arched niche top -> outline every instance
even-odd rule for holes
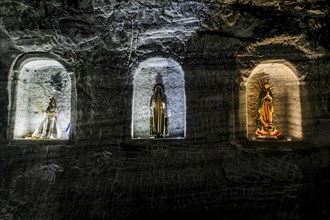
[[[240,88],[241,90],[245,90],[247,88],[247,84],[248,80],[253,73],[259,72],[264,70],[270,72],[276,70],[278,71],[291,72],[296,76],[298,81],[300,81],[303,76],[295,67],[295,66],[290,63],[289,61],[282,59],[269,59],[271,60],[262,61],[258,63],[254,62],[253,62],[255,65],[253,69],[246,69],[242,70],[241,74],[241,79]]]
[[[293,75],[299,79],[302,75],[302,74],[298,72],[294,66],[288,61],[286,60],[277,59],[273,60],[269,60],[263,61],[257,64],[253,70],[247,72],[247,77],[250,78],[250,76],[256,73],[264,70],[269,71],[279,71],[290,72],[290,76],[293,72]]]
[[[49,54],[36,52],[32,53],[24,54],[17,58],[15,63],[13,64],[9,80],[9,93],[10,100],[9,107],[10,111],[9,120],[10,124],[9,137],[9,141],[39,141],[54,141],[72,140],[72,136],[75,125],[75,118],[71,111],[75,109],[75,79],[73,74],[67,70],[63,64],[64,62],[56,56]],[[51,116],[46,113],[53,96],[56,101],[56,127],[47,123]],[[43,130],[40,130],[39,135],[36,139],[34,135],[39,128],[43,129],[56,128],[56,138],[50,139],[45,135],[41,135]]]
[[[153,89],[156,84],[162,84],[164,88],[166,99],[166,107],[168,122],[168,136],[165,138],[181,138],[185,137],[186,111],[184,73],[180,64],[179,64],[174,60],[170,58],[154,57],[155,58],[150,58],[140,63],[133,73],[133,93],[132,116],[132,138],[150,138],[151,106],[150,108],[151,98],[154,92]]]
[[[14,62],[12,66],[11,71],[18,71],[23,67],[24,67],[26,63],[28,63],[32,61],[41,60],[51,60],[56,61],[64,67],[68,73],[72,73],[73,71],[70,65],[69,65],[65,62],[64,62],[62,58],[54,54],[45,52],[28,52],[30,53],[25,53],[18,56]]]
[[[142,61],[143,62],[139,63],[138,68],[134,71],[134,75],[139,73],[141,69],[146,68],[156,67],[160,68],[167,67],[176,67],[181,68],[181,65],[173,59],[171,58],[155,57]]]
[[[257,91],[258,83],[263,80],[267,80],[272,84],[273,96],[275,110],[273,114],[273,121],[277,129],[282,133],[278,138],[282,140],[302,140],[303,138],[301,105],[300,101],[301,97],[300,93],[299,74],[295,69],[292,64],[286,61],[270,60],[259,64],[252,70],[247,79],[246,84],[245,95],[241,97],[241,102],[245,104],[245,116],[242,120],[246,120],[246,125],[247,137],[253,140],[257,138],[256,132],[257,128],[256,122],[257,112],[256,102],[255,101],[258,96]]]

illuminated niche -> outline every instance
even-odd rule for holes
[[[133,77],[133,92],[132,115],[132,138],[181,138],[185,137],[185,124],[186,116],[185,97],[184,74],[182,68],[177,62],[170,58],[150,58],[140,63],[138,67],[134,72]],[[157,116],[158,120],[154,117]]]
[[[300,99],[300,90],[298,78],[295,73],[294,68],[287,62],[271,62],[269,61],[258,65],[252,72],[248,78],[246,86],[246,123],[247,137],[252,140],[263,139],[259,137],[266,137],[265,139],[272,139],[268,137],[279,135],[274,139],[285,140],[302,140],[302,115]],[[259,90],[262,86],[267,88],[270,86],[272,97],[273,107],[272,120],[276,127],[274,127],[275,131],[265,135],[261,135],[263,129],[260,130],[260,121],[258,113],[257,114],[258,108],[255,97],[260,95]]]
[[[66,140],[70,138],[72,125],[71,121],[72,95],[72,82],[71,78],[73,74],[69,73],[61,63],[54,59],[42,57],[27,58],[17,66],[13,71],[11,82],[12,92],[11,115],[11,135],[14,140],[31,140],[35,141],[48,140]]]

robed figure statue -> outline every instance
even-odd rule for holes
[[[58,131],[57,122],[57,109],[56,100],[53,96],[49,101],[48,107],[43,111],[43,117],[38,127],[34,132],[32,135],[33,140],[34,139],[38,138],[43,139],[58,139],[60,135],[60,132]]]
[[[168,136],[168,122],[166,108],[166,97],[164,92],[164,88],[161,84],[157,84],[154,88],[153,94],[151,98],[150,107],[150,136],[153,137],[160,138],[166,136]]]
[[[258,107],[258,116],[256,120],[257,128],[258,126],[256,133],[258,137],[267,137],[271,136],[276,137],[281,134],[276,128],[276,127],[273,121],[273,114],[275,110],[274,105],[273,95],[271,89],[271,84],[268,82],[260,82],[259,86]]]

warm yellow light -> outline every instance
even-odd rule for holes
[[[287,136],[293,139],[302,139],[303,134],[302,131],[302,116],[300,98],[300,90],[298,78],[295,73],[293,68],[286,62],[267,62],[259,64],[251,73],[247,80],[246,87],[246,99],[245,103],[246,109],[246,125],[247,137],[251,139],[255,138],[256,125],[255,120],[255,104],[253,101],[255,95],[255,87],[260,80],[268,80],[271,82],[274,93],[274,107],[275,105],[274,119],[277,129],[282,132],[283,137]]]

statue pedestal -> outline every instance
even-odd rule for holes
[[[277,136],[269,135],[259,135],[258,134],[257,139],[270,140],[277,140],[278,139]]]

